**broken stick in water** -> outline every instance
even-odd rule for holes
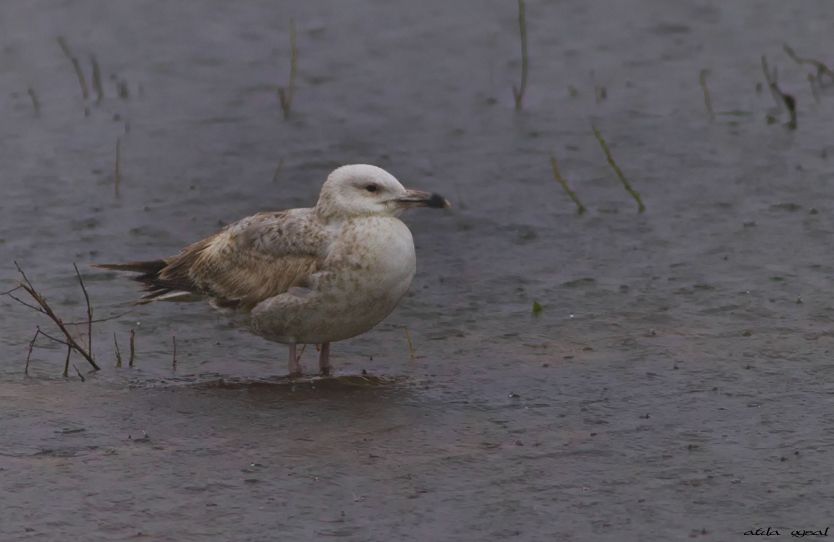
[[[527,30],[526,23],[525,0],[518,0],[518,17],[520,33],[521,47],[521,81],[519,87],[513,86],[513,93],[515,101],[515,110],[521,110],[523,105],[523,100],[526,90],[527,83],[528,65]]]
[[[710,72],[706,69],[702,69],[699,74],[699,83],[702,89],[705,105],[710,121],[713,121],[715,117],[712,105],[711,97],[709,89],[707,83],[707,78]]]
[[[416,359],[416,353],[414,347],[409,329],[405,326],[404,331],[406,336],[410,357],[412,361]]]
[[[82,96],[85,101],[89,98],[89,92],[86,80],[77,57],[73,54],[68,45],[65,38],[62,35],[57,38],[58,43],[66,57],[70,60],[75,72],[82,92]]]
[[[92,77],[93,87],[96,93],[96,102],[97,104],[101,102],[103,98],[104,93],[101,78],[101,71],[95,55],[91,55]]]
[[[62,375],[64,378],[68,378],[68,373],[70,361],[72,350],[72,349],[68,344],[66,358],[64,368]]]
[[[134,367],[135,351],[135,333],[134,329],[130,329],[129,350],[129,356],[128,367]]]
[[[41,333],[40,329],[36,327],[36,332],[33,337],[29,344],[24,371],[25,376],[29,376],[29,368],[31,355],[37,338]]]
[[[785,43],[783,44],[783,48],[787,55],[798,64],[802,65],[804,64],[813,66],[817,69],[816,77],[819,81],[821,86],[823,86],[821,80],[824,76],[827,77],[834,83],[834,70],[824,63],[816,59],[798,56],[792,47]]]
[[[116,360],[115,368],[122,368],[122,359],[115,331],[113,335]]]
[[[85,299],[87,314],[88,347],[88,351],[92,356],[92,334],[93,312],[88,293],[82,278],[76,264],[72,263],[74,268]]]
[[[793,95],[788,94],[782,91],[778,84],[778,72],[775,66],[771,72],[765,55],[761,56],[761,64],[763,72],[769,88],[779,110],[784,106],[788,111],[790,117],[786,126],[790,129],[794,130],[798,127],[797,118],[796,100]],[[770,119],[767,120],[770,124]]]
[[[38,117],[40,116],[40,102],[38,97],[35,91],[32,87],[28,87],[27,92],[30,98],[34,112],[35,116]]]

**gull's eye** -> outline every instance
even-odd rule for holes
[[[366,191],[373,193],[378,191],[379,187],[375,184],[369,184],[364,187]]]

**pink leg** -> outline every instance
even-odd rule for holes
[[[302,373],[301,368],[296,350],[296,344],[292,342],[289,346],[289,377],[296,377],[301,376]]]
[[[329,358],[330,350],[330,342],[322,343],[319,358],[319,362],[320,374],[323,376],[329,376],[331,372],[331,367]]]

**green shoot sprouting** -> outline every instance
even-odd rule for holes
[[[290,72],[289,81],[287,86],[278,88],[279,99],[283,114],[284,120],[289,117],[295,92],[297,72],[297,59],[298,55],[297,46],[296,30],[295,21],[290,21],[290,45],[291,49],[290,56]]]
[[[609,164],[616,174],[629,194],[634,198],[638,205],[638,212],[641,213],[645,212],[645,207],[639,194],[631,185],[615,161],[605,140],[600,132],[596,127],[592,125],[593,132],[603,151]]]
[[[576,205],[578,214],[583,214],[587,211],[586,207],[582,204],[577,195],[569,186],[565,178],[561,175],[556,158],[552,155],[550,159],[554,179],[559,183],[565,192]]]
[[[528,66],[527,31],[526,23],[525,4],[524,0],[518,0],[518,16],[520,31],[522,63],[521,68],[521,81],[519,87],[513,86],[513,91],[515,102],[515,110],[521,110],[522,108],[524,95],[526,91],[527,82]]]

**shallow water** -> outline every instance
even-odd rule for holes
[[[4,298],[0,323],[0,539],[309,540],[330,537],[358,540],[737,540],[751,527],[825,528],[833,479],[830,470],[834,305],[825,292],[831,277],[834,142],[830,140],[834,90],[814,102],[803,68],[784,55],[782,43],[832,64],[831,2],[527,2],[531,71],[524,111],[514,112],[512,90],[520,71],[516,5],[512,2],[190,2],[57,2],[18,0],[0,3],[0,290],[14,286],[16,259],[65,319],[83,319],[84,307],[71,262],[82,268],[98,318],[120,313],[137,293],[133,284],[88,263],[162,257],[236,219],[260,210],[311,205],[327,172],[340,163],[369,162],[388,168],[408,185],[443,193],[456,205],[453,210],[415,212],[407,217],[417,244],[419,271],[409,295],[382,325],[365,335],[333,346],[336,379],[285,382],[285,349],[243,332],[203,304],[143,306],[118,319],[95,325],[93,347],[103,371],[88,375],[83,359],[72,359],[87,380],[61,378],[64,350],[47,344],[34,350],[28,379],[22,369],[38,316]],[[765,122],[775,103],[762,83],[761,54],[778,67],[780,84],[799,101],[799,130]],[[298,28],[299,78],[291,119],[283,121],[275,89],[288,79],[290,17]],[[642,215],[614,176],[590,130],[596,124],[649,210]],[[550,153],[590,211],[581,218],[550,175]],[[113,333],[126,356],[129,329],[136,329],[136,367],[114,368]],[[63,35],[84,70],[91,97],[84,101],[72,65],[55,40]],[[698,79],[707,67],[716,121],[708,121]],[[97,103],[89,55],[101,65],[103,98]],[[113,189],[116,139],[122,148],[119,196]],[[34,89],[41,110],[36,116],[26,88]],[[171,366],[173,335],[177,337],[177,368]],[[315,352],[306,352],[304,363],[312,371]],[[403,328],[414,340],[413,360]]]

